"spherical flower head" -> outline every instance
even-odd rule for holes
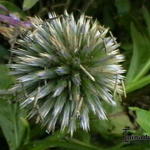
[[[102,103],[105,101],[111,105],[115,105],[114,96],[115,98],[123,92],[122,83],[124,70],[120,64],[125,58],[120,54],[118,49],[119,45],[109,30],[100,25],[99,22],[87,17],[83,14],[76,21],[73,14],[69,15],[66,11],[63,16],[58,16],[54,13],[49,13],[49,19],[45,21],[36,17],[32,23],[34,27],[33,31],[29,31],[27,34],[17,41],[18,46],[13,51],[15,57],[13,63],[9,66],[12,68],[12,72],[17,78],[17,84],[11,89],[19,93],[18,99],[21,101],[21,107],[25,107],[28,112],[28,117],[37,117],[37,122],[41,122],[42,125],[47,127],[48,132],[55,130],[56,124],[62,130],[66,130],[72,134],[77,128],[79,126],[85,130],[89,130],[89,113],[93,112],[100,119],[107,119]]]

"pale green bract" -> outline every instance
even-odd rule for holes
[[[54,13],[49,13],[49,19],[45,21],[39,18],[35,17],[33,21],[34,30],[29,32],[17,41],[17,48],[12,50],[15,57],[12,64],[9,65],[12,70],[11,73],[17,77],[17,84],[10,90],[18,92],[18,98],[23,108],[25,107],[30,118],[37,117],[36,121],[41,123],[43,127],[46,126],[48,131],[54,131],[56,126],[60,128],[61,131],[66,130],[72,135],[75,130],[80,126],[85,130],[89,130],[89,113],[93,112],[100,119],[107,119],[102,103],[104,100],[112,105],[116,105],[114,98],[123,93],[122,82],[124,78],[123,76],[124,70],[120,64],[124,59],[123,55],[120,54],[116,40],[108,29],[102,26],[96,21],[82,14],[77,21],[75,20],[74,15],[66,12],[62,16],[58,16]]]

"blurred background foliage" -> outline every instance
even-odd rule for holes
[[[127,98],[123,98],[122,101],[118,101],[117,107],[106,107],[108,114],[108,120],[98,120],[91,115],[91,129],[88,133],[79,129],[77,131],[72,138],[66,133],[60,133],[58,129],[55,133],[47,134],[44,129],[37,125],[31,120],[27,121],[24,111],[19,109],[18,105],[15,101],[15,94],[12,96],[7,96],[0,92],[0,150],[47,150],[52,149],[57,150],[62,150],[66,149],[73,150],[101,150],[106,149],[111,150],[115,150],[119,149],[124,150],[142,150],[140,149],[147,150],[150,146],[148,142],[125,143],[122,141],[123,137],[123,128],[130,127],[132,134],[137,135],[150,135],[150,58],[150,0],[0,0],[0,4],[6,7],[9,11],[9,13],[14,14],[22,20],[28,20],[28,16],[39,16],[44,19],[48,19],[48,12],[54,11],[61,15],[66,8],[69,12],[73,12],[77,18],[83,11],[87,16],[91,16],[105,26],[110,28],[119,43],[121,43],[120,51],[125,55],[126,60],[123,64],[127,71],[125,76],[126,76],[125,86],[127,94]],[[13,34],[8,40],[5,36],[9,29],[8,25],[0,24],[0,90],[8,89],[16,80],[8,74],[7,64],[11,55],[9,50],[17,35]],[[0,10],[0,14],[4,14],[4,11]]]

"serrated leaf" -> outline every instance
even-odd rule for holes
[[[39,0],[24,0],[23,5],[23,10],[27,10],[33,7]]]

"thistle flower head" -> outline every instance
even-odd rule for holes
[[[125,58],[120,54],[118,49],[119,45],[108,29],[100,25],[98,21],[94,21],[83,14],[76,21],[73,15],[66,12],[61,17],[57,17],[55,13],[50,13],[48,20],[44,21],[36,17],[33,22],[34,30],[27,33],[28,34],[18,41],[18,47],[12,51],[15,55],[14,63],[9,66],[12,68],[12,73],[16,75],[17,79],[17,84],[10,90],[16,90],[19,94],[19,100],[21,100],[21,106],[26,108],[28,111],[29,117],[37,117],[37,122],[41,122],[43,126],[46,126],[48,131],[54,131],[57,124],[61,130],[67,129],[69,133],[73,133],[79,124],[84,130],[89,130],[89,113],[92,112],[100,119],[106,119],[106,114],[101,102],[105,101],[113,105],[115,104],[114,97],[122,93],[122,87],[121,82],[123,78],[122,74],[124,71],[120,63]]]

